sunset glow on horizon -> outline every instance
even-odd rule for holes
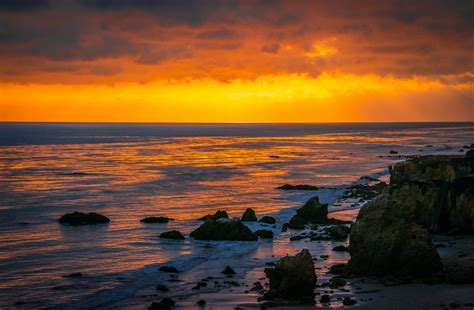
[[[474,121],[474,48],[472,12],[472,2],[385,2],[367,1],[363,4],[350,1],[337,1],[331,4],[319,1],[107,1],[71,0],[65,1],[6,1],[0,3],[0,121],[129,122],[357,122],[380,121]]]

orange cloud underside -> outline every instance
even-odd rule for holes
[[[186,82],[157,81],[143,84],[133,83],[120,83],[112,86],[106,85],[75,84],[71,85],[57,84],[1,84],[0,97],[2,101],[0,108],[0,119],[7,121],[13,120],[30,121],[120,121],[145,122],[328,122],[363,121],[468,120],[472,119],[472,106],[470,102],[459,100],[463,96],[468,96],[472,88],[470,84],[445,85],[439,81],[420,78],[400,79],[375,75],[335,74],[322,74],[316,77],[301,74],[263,76],[253,80],[236,80],[229,82],[223,82],[207,79],[198,79]],[[447,101],[451,101],[453,109],[449,112],[443,107]]]

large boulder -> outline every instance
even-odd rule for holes
[[[230,218],[225,210],[218,210],[213,214],[209,214],[202,217],[197,220],[205,221],[209,219],[213,220],[217,220],[223,218]]]
[[[327,221],[328,209],[328,204],[321,204],[318,195],[309,199],[302,207],[297,210],[297,215],[303,219],[307,222],[315,224],[324,223]]]
[[[290,221],[287,227],[294,229],[303,229],[305,224],[330,224],[347,223],[345,222],[330,218],[328,218],[328,204],[321,204],[318,195],[309,199],[302,207],[297,210],[296,214]]]
[[[266,298],[271,299],[294,300],[300,302],[314,304],[314,291],[317,280],[312,257],[308,250],[304,249],[298,254],[294,256],[288,256],[280,259],[274,267],[265,269],[265,273],[269,281],[270,290],[265,295]]]
[[[191,232],[190,236],[198,240],[218,240],[241,241],[254,241],[258,239],[257,235],[256,235],[246,226],[239,220],[235,220],[225,219],[216,220],[208,219],[202,225],[192,232]]]
[[[349,250],[351,257],[345,271],[350,274],[381,276],[391,275],[402,278],[413,278],[430,279],[442,277],[443,267],[439,256],[433,245],[428,230],[414,222],[404,218],[402,209],[391,198],[388,194],[383,194],[367,204],[362,208],[356,222],[351,229]]]
[[[253,222],[257,221],[257,219],[256,214],[254,210],[250,208],[247,208],[243,214],[241,220],[243,222]]]
[[[72,212],[74,213],[69,213],[62,216],[58,219],[59,222],[63,224],[75,225],[92,224],[98,224],[109,223],[110,219],[103,215],[97,213],[91,212],[92,213]]]

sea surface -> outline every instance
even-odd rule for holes
[[[280,233],[281,224],[310,197],[318,195],[323,203],[330,203],[330,210],[343,216],[345,211],[361,208],[359,203],[344,207],[336,203],[347,187],[359,182],[361,176],[369,176],[388,181],[388,166],[405,159],[405,155],[440,154],[464,154],[463,146],[474,144],[474,123],[377,123],[337,124],[147,124],[95,123],[0,123],[0,308],[19,306],[29,308],[55,307],[72,308],[103,307],[136,297],[137,292],[164,279],[164,275],[156,270],[163,264],[173,264],[181,271],[206,269],[215,261],[247,257],[255,260],[284,255],[292,251],[285,234]],[[193,241],[187,235],[200,224],[196,218],[220,209],[237,218],[249,206],[259,215],[277,216],[278,224],[271,228],[277,235],[274,242],[211,242]],[[71,211],[98,212],[110,218],[111,224],[74,227],[59,224],[57,218]],[[321,188],[316,191],[283,191],[275,188],[286,183],[315,185]],[[159,233],[177,228],[186,235],[186,241],[171,241],[158,238]],[[166,216],[176,219],[168,224],[143,224],[139,220],[147,216]],[[235,260],[243,277],[253,267]],[[81,272],[85,276],[77,280],[63,277],[73,272]],[[318,251],[331,250],[322,242]],[[258,229],[260,224],[251,224],[251,229]],[[185,284],[181,293],[187,294]]]

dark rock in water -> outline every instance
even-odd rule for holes
[[[241,220],[243,222],[253,222],[257,221],[257,218],[254,210],[250,208],[247,208],[243,214]]]
[[[328,213],[328,204],[322,204],[319,202],[319,198],[316,196],[309,199],[302,207],[297,210],[296,214],[290,221],[286,227],[293,229],[305,229],[304,224],[330,224],[347,223],[342,221],[341,221],[327,217]]]
[[[271,299],[296,300],[303,303],[314,304],[314,291],[317,279],[315,274],[313,261],[311,255],[307,249],[305,249],[295,256],[287,256],[280,259],[277,263],[274,268],[265,268],[265,273],[269,281],[270,290],[265,295],[266,298]]]
[[[304,191],[311,190],[318,190],[318,187],[316,186],[309,185],[305,184],[293,185],[289,184],[285,184],[285,185],[279,187],[276,189],[285,190],[300,190]]]
[[[83,274],[80,272],[73,272],[75,273],[71,273],[67,275],[62,276],[65,278],[76,278],[83,277]]]
[[[270,155],[269,158],[273,158],[277,159],[282,158],[280,156],[276,155]]]
[[[171,309],[171,307],[175,306],[175,301],[170,298],[165,298],[158,302],[153,302],[148,309],[151,310],[167,310]]]
[[[163,266],[159,268],[159,271],[163,272],[172,273],[178,273],[178,271],[175,267],[171,266]]]
[[[239,220],[206,220],[201,226],[192,232],[191,232],[190,236],[198,240],[217,240],[240,241],[254,241],[259,238],[246,226]]]
[[[332,237],[336,239],[344,239],[348,237],[350,230],[347,226],[341,225],[337,225],[330,228],[329,232],[331,236]]]
[[[328,219],[327,217],[328,213],[327,204],[321,204],[318,197],[316,196],[309,199],[301,208],[297,210],[297,215],[306,222],[314,224],[326,223]]]
[[[343,278],[339,277],[334,277],[330,279],[330,287],[333,288],[337,288],[345,286],[347,283]]]
[[[165,217],[161,217],[162,216],[158,217],[147,217],[141,220],[140,221],[140,222],[147,223],[167,223],[173,219]]]
[[[202,299],[200,300],[196,303],[198,306],[202,306],[201,307],[206,305],[206,301]]]
[[[335,264],[330,267],[328,273],[332,274],[339,275],[344,273],[346,269],[346,264]]]
[[[209,219],[214,220],[216,220],[224,218],[230,218],[225,210],[218,210],[217,212],[212,215],[209,214],[198,219],[199,220],[205,221]]]
[[[263,238],[273,238],[273,232],[269,230],[257,230],[255,233],[258,237]]]
[[[356,304],[357,302],[356,300],[352,299],[349,297],[344,297],[343,301],[343,305],[346,306],[350,306]]]
[[[337,246],[333,248],[333,251],[338,252],[348,252],[349,248],[343,245],[339,245],[341,246]]]
[[[388,153],[391,154],[398,154],[398,152],[393,150],[392,150]]]
[[[185,238],[180,232],[176,230],[171,230],[173,231],[164,232],[159,235],[159,238],[172,239],[180,240],[184,240]]]
[[[325,294],[326,295],[322,295],[320,299],[320,303],[325,304],[330,303],[331,299],[329,295]]]
[[[458,284],[474,284],[474,255],[472,254],[470,255],[462,255],[459,257],[455,257],[449,258],[444,260],[444,265],[446,272],[446,278],[449,283]]]
[[[305,220],[301,217],[297,215],[296,215],[290,219],[289,223],[286,224],[286,227],[296,230],[301,230],[305,228]]]
[[[231,266],[226,266],[224,270],[223,272],[222,270],[222,273],[228,275],[232,275],[236,274],[236,273],[233,268],[229,267]]]
[[[88,224],[96,224],[109,223],[110,219],[103,215],[96,213],[90,212],[92,213],[72,212],[74,213],[69,213],[62,216],[58,221],[63,224],[77,225]]]
[[[270,216],[263,216],[259,221],[259,222],[269,224],[275,224],[276,222],[275,218]]]
[[[167,286],[163,285],[157,285],[156,288],[156,290],[161,292],[165,292],[169,291],[169,288]]]

